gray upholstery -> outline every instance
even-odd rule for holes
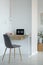
[[[13,48],[20,47],[20,45],[13,45],[12,46],[11,41],[8,35],[6,34],[3,35],[4,37],[5,46],[8,48]]]

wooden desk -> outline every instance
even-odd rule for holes
[[[30,52],[31,50],[31,35],[16,35],[10,34],[12,35],[9,35],[12,40],[15,40],[20,41],[21,39],[21,41],[25,39],[26,38],[29,40],[28,38],[30,38],[30,42],[29,47],[30,45]],[[27,45],[28,45],[28,44],[27,43]],[[31,52],[30,53],[31,55]]]
[[[30,35],[9,35],[12,40],[22,40],[29,36]]]

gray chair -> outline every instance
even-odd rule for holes
[[[20,48],[22,46],[18,45],[13,45],[12,46],[11,41],[8,35],[6,34],[2,35],[4,36],[4,40],[6,48],[4,54],[2,58],[2,62],[3,61],[7,48],[11,49],[10,50],[9,57],[9,62],[10,62],[11,50],[13,47],[14,49],[14,58],[15,56],[15,48],[19,48],[20,58],[22,59]]]

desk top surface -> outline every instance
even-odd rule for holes
[[[29,36],[30,35],[16,35],[12,34],[14,35],[9,35],[11,39],[12,37],[12,40],[22,40]]]

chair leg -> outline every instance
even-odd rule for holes
[[[10,47],[9,58],[9,64],[10,62],[11,53],[11,49]]]
[[[2,62],[3,61],[7,48],[5,48],[4,54],[2,58]]]
[[[21,53],[20,48],[19,46],[19,51],[21,60],[22,60],[22,56]]]
[[[15,47],[14,49],[14,59],[15,57]]]

